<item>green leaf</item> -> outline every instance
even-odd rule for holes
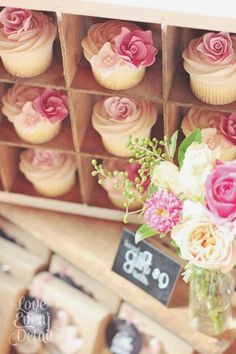
[[[157,234],[157,231],[156,231],[147,225],[145,224],[144,224],[136,231],[135,238],[135,243],[137,243],[143,240],[144,239],[148,238]]]
[[[153,183],[150,183],[148,187],[148,197],[150,197],[158,190],[158,186]]]
[[[179,247],[176,242],[172,239],[170,243],[176,250],[176,252],[177,256],[181,257],[181,251]]]
[[[171,137],[169,145],[169,150],[170,158],[173,159],[175,154],[177,143],[178,135],[179,131],[177,131],[179,130],[175,131],[173,135]]]
[[[194,142],[202,143],[201,142],[201,130],[199,129],[197,129],[195,130],[183,140],[184,141],[180,144],[178,152],[178,159],[180,167],[182,166],[184,159],[185,153],[188,147]]]

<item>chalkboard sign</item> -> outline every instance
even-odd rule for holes
[[[135,245],[135,235],[129,230],[125,229],[119,247],[112,269],[112,270],[136,285],[157,299],[164,304],[168,305],[174,289],[181,270],[181,265],[151,244],[146,241],[142,241]]]

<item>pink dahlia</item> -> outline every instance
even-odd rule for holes
[[[148,199],[145,205],[146,211],[145,209],[144,217],[148,225],[160,233],[165,234],[173,229],[173,227],[179,223],[181,219],[182,211],[182,203],[180,199],[172,193],[165,190],[160,190],[154,194],[150,199]]]

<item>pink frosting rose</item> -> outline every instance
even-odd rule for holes
[[[58,152],[50,150],[40,149],[35,149],[34,151],[34,155],[32,160],[32,164],[33,166],[44,167],[51,167],[56,165],[58,160],[59,160],[60,155]]]
[[[220,130],[223,135],[232,143],[235,145],[236,145],[236,113],[233,113],[228,116],[222,116],[220,119]]]
[[[224,59],[233,55],[233,48],[232,41],[230,37],[230,34],[225,32],[213,33],[215,32],[209,32],[204,35],[201,42],[197,47],[196,49],[202,54],[211,62],[218,63],[220,64]]]
[[[31,19],[32,17],[32,13],[30,10],[17,8],[5,7],[0,13],[0,21],[3,25],[3,30],[4,34],[9,35],[16,33],[19,33],[27,31],[32,28],[32,23]]]
[[[134,99],[124,98],[116,96],[115,96],[107,98],[104,102],[104,107],[108,115],[113,118],[117,120],[122,120],[122,121],[130,117],[136,112],[137,108],[137,107],[136,103]]]
[[[207,207],[214,216],[218,219],[225,219],[228,221],[232,221],[236,220],[236,160],[224,163],[218,161],[215,167],[212,171],[208,176],[206,180],[205,187],[205,196]]]
[[[102,72],[105,77],[107,76],[120,65],[122,59],[118,56],[116,54],[113,50],[110,42],[106,42],[101,48],[98,53],[91,58],[91,64],[99,68]]]
[[[60,93],[54,90],[50,89],[45,89],[41,96],[40,96],[33,101],[33,105],[34,107],[42,116],[47,118],[51,123],[55,123],[62,120],[67,117],[68,113],[68,105],[67,96]]]
[[[136,184],[135,179],[137,177],[141,178],[138,172],[138,171],[140,168],[141,167],[139,163],[138,165],[137,163],[135,164],[128,164],[126,168],[124,169],[126,170],[128,174],[128,178],[134,185]],[[150,183],[150,177],[148,176],[146,181],[141,184],[144,189],[144,193],[147,190]]]
[[[32,104],[32,102],[26,102],[23,107],[22,110],[22,111],[17,117],[17,123],[18,123],[22,124],[25,128],[27,130],[34,130],[34,129],[40,122],[44,121],[44,119],[34,108]]]
[[[155,62],[155,57],[158,51],[153,45],[152,32],[149,30],[146,31],[136,30],[132,32],[128,29],[126,27],[122,27],[121,33],[114,39],[116,47],[116,53],[121,56],[124,61],[138,68],[141,66],[146,67],[151,65]]]

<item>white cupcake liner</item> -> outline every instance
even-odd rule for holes
[[[19,52],[14,53],[2,54],[1,56],[4,68],[12,75],[22,78],[28,78],[32,77],[37,76],[45,72],[50,66],[52,62],[53,58],[53,42],[50,42],[39,50],[19,53]]]
[[[107,76],[104,76],[104,75],[101,70],[97,68],[94,66],[92,66],[92,71],[95,78],[98,83],[104,87],[108,89],[117,90],[122,90],[131,88],[135,86],[141,82],[144,77],[146,71],[144,67],[138,69],[131,66],[125,64],[114,70]]]
[[[47,142],[50,141],[57,136],[60,131],[61,127],[61,122],[51,123],[45,120],[45,122],[40,122],[35,129],[31,130],[26,129],[25,127],[18,123],[17,122],[13,123],[15,129],[18,136],[24,141],[28,143],[37,144],[42,144]]]
[[[191,89],[193,93],[197,98],[203,102],[210,104],[218,105],[231,103],[232,102],[236,99],[236,84],[235,80],[232,80],[226,83],[209,83],[202,81],[195,76],[194,77],[190,75],[190,83]]]

